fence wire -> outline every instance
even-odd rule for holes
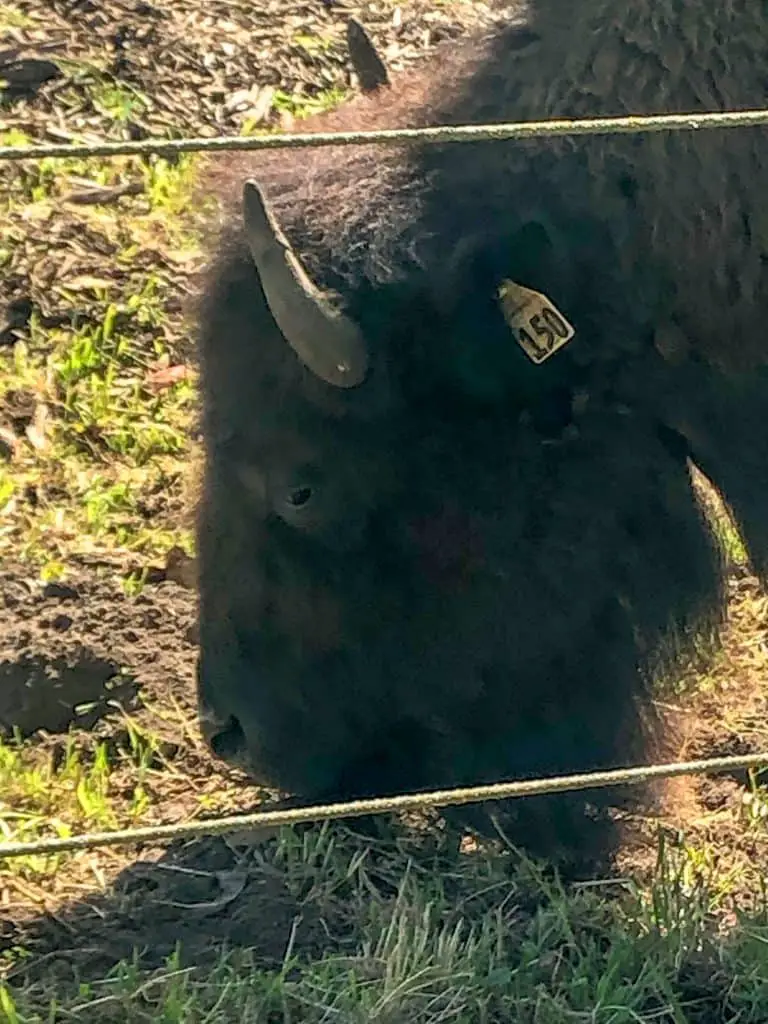
[[[748,769],[768,768],[768,750],[757,754],[716,758],[629,768],[410,794],[222,817],[196,822],[153,826],[25,842],[0,842],[0,860],[28,855],[42,855],[142,843],[153,843],[226,834],[246,829],[270,829],[288,825],[309,824],[324,821],[493,801],[636,784],[693,774],[716,773]]]
[[[0,860],[33,855],[43,855],[227,834],[246,829],[265,829],[382,814],[629,785],[687,775],[768,768],[768,751],[753,755],[707,759],[485,785],[220,817],[208,820],[93,833],[25,842],[0,842]],[[195,137],[173,140],[155,138],[146,140],[0,147],[0,161],[17,162],[32,160],[141,155],[172,155],[195,152],[207,153],[365,145],[398,145],[408,142],[434,144],[541,139],[562,136],[590,136],[726,129],[768,126],[768,108],[739,111],[534,121],[493,124],[320,133],[271,134],[251,137]]]
[[[557,119],[496,124],[390,129],[362,131],[276,134],[248,137],[223,136],[215,137],[195,137],[173,140],[159,138],[135,141],[32,145],[0,147],[0,161],[17,161],[57,158],[111,157],[130,155],[171,155],[194,152],[215,153],[219,152],[371,145],[399,145],[405,142],[436,144],[539,139],[560,136],[585,136],[652,133],[666,131],[691,131],[768,126],[768,108],[739,111],[575,119]]]

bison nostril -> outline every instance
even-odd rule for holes
[[[231,762],[240,760],[246,749],[246,741],[245,734],[238,720],[232,715],[220,724],[215,730],[211,730],[207,738],[210,748],[215,755],[225,761]]]

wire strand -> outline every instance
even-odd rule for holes
[[[651,133],[672,130],[689,131],[768,126],[768,108],[737,111],[577,119],[560,119],[480,125],[444,126],[363,131],[277,134],[249,137],[221,136],[209,138],[195,137],[172,140],[157,138],[135,141],[7,146],[0,147],[0,161],[12,161],[154,154],[167,155],[191,152],[221,152],[365,145],[397,145],[407,142],[434,144],[541,139],[559,136],[578,136]]]
[[[197,822],[162,825],[24,842],[0,842],[0,858],[50,854],[139,843],[218,835],[246,828],[270,828],[344,818],[543,795],[625,785],[706,772],[716,773],[768,766],[768,751],[748,756],[718,758],[444,790],[225,817]],[[561,136],[634,134],[670,131],[726,129],[768,125],[768,109],[694,114],[681,114],[519,122],[491,125],[476,125],[334,133],[276,134],[254,137],[189,138],[177,140],[152,139],[137,141],[0,147],[0,162],[83,157],[267,150],[362,145],[398,145],[404,142],[449,143],[537,139]]]
[[[768,750],[757,754],[662,764],[588,773],[360,800],[355,801],[220,817],[203,821],[153,826],[25,842],[0,842],[0,860],[28,855],[42,855],[142,843],[220,835],[247,828],[270,828],[361,816],[476,803],[487,800],[500,800],[634,784],[692,774],[717,773],[754,768],[768,768]]]

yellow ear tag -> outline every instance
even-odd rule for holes
[[[541,364],[571,340],[576,331],[545,295],[511,281],[504,280],[499,289],[499,299],[504,317],[521,348],[535,364]]]

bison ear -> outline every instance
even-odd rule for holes
[[[442,363],[460,389],[477,400],[490,403],[513,401],[526,404],[554,386],[566,369],[563,360],[547,360],[544,366],[532,359],[521,342],[521,333],[513,329],[502,296],[514,283],[549,295],[553,290],[560,297],[565,280],[560,269],[559,238],[545,221],[537,219],[523,222],[506,231],[481,231],[463,238],[446,257],[434,281],[433,301],[439,310],[444,327],[441,339]]]
[[[351,388],[363,383],[368,371],[368,349],[361,331],[353,321],[331,306],[310,279],[280,228],[258,185],[252,181],[246,181],[243,193],[243,215],[245,234],[250,253],[259,276],[266,300],[276,324],[287,341],[307,367],[320,379],[334,387]]]
[[[387,69],[362,25],[355,18],[350,18],[347,23],[346,32],[347,46],[353,69],[358,78],[362,93],[372,93],[389,84]]]

